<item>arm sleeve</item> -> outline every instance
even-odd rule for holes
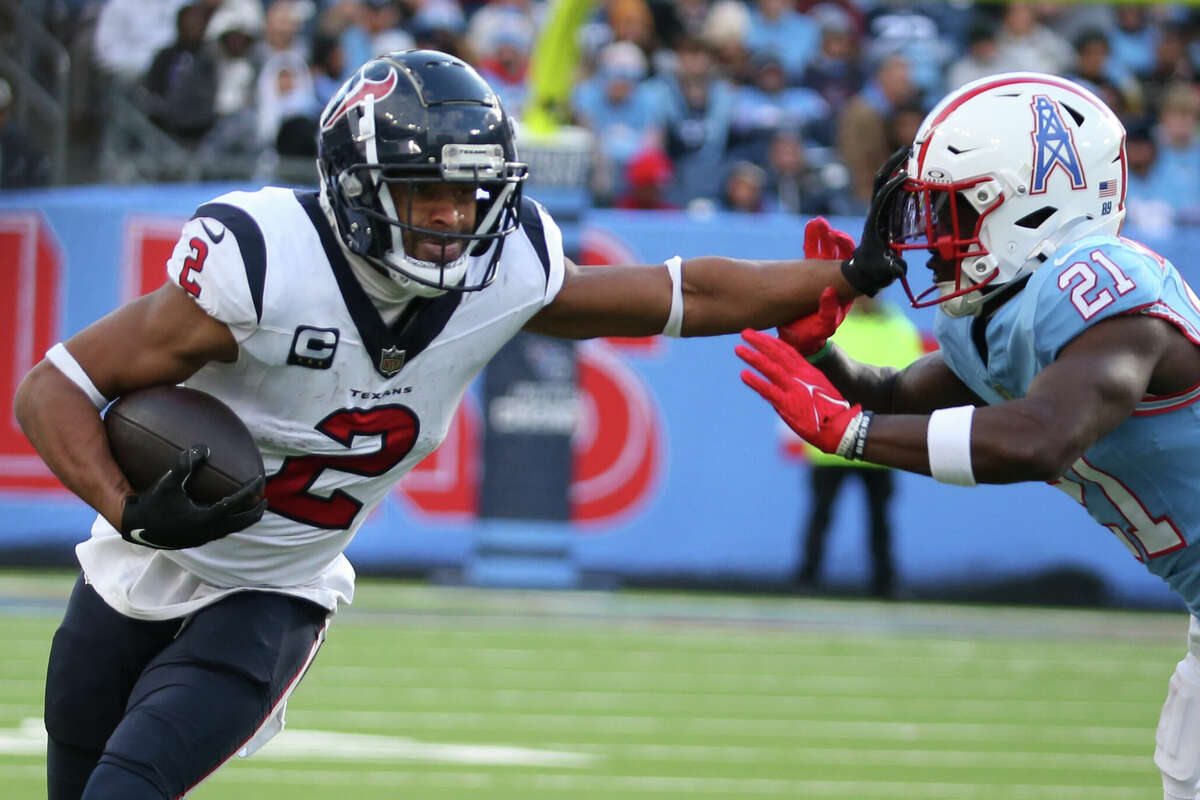
[[[167,265],[168,278],[187,292],[209,315],[228,326],[239,345],[258,328],[258,316],[251,292],[242,250],[233,232],[214,218],[196,217],[186,223]]]

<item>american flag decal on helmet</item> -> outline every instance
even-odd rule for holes
[[[1117,179],[1100,181],[1098,185],[1098,196],[1101,198],[1114,197],[1117,193]]]

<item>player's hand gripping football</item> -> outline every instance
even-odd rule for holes
[[[872,296],[906,273],[906,263],[891,249],[889,229],[893,206],[908,175],[900,166],[908,159],[909,147],[903,147],[893,154],[875,176],[873,193],[860,242],[851,256],[842,262],[841,269],[845,279],[861,293]]]
[[[762,375],[746,369],[741,372],[742,380],[769,402],[795,433],[824,452],[851,458],[861,458],[870,416],[864,413],[860,405],[847,402],[821,371],[780,340],[758,331],[747,329],[742,332],[742,337],[749,346],[739,345],[734,349],[737,355]]]
[[[854,300],[840,301],[834,288],[828,286],[821,294],[817,311],[777,328],[779,337],[806,357],[817,354],[844,319]],[[855,248],[853,240],[847,233],[832,228],[824,218],[818,216],[810,220],[805,227],[804,258],[844,260],[852,256]]]
[[[247,509],[246,503],[263,492],[265,479],[260,476],[246,483],[224,498],[210,505],[197,504],[186,494],[185,485],[193,470],[209,457],[209,448],[204,445],[194,445],[180,453],[179,461],[151,486],[140,493],[127,496],[121,519],[121,535],[127,541],[156,549],[173,550],[195,547],[243,529],[257,522],[266,510],[267,502],[265,498]]]

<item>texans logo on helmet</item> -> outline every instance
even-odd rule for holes
[[[390,95],[396,89],[398,77],[395,71],[389,68],[385,79],[377,80],[371,80],[363,76],[346,96],[327,116],[322,125],[322,129],[330,129],[350,109],[362,102],[369,96],[373,96],[377,102]]]
[[[1073,189],[1085,188],[1086,182],[1071,131],[1064,125],[1058,104],[1045,95],[1036,95],[1032,104],[1035,120],[1033,136],[1035,150],[1031,194],[1039,194],[1046,192],[1048,177],[1060,166],[1070,178]]]

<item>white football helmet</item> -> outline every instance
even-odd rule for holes
[[[988,291],[1032,273],[1063,240],[1093,233],[1117,234],[1125,216],[1126,171],[1124,127],[1115,114],[1091,91],[1062,77],[1038,73],[1020,72],[995,75],[971,83],[948,95],[926,116],[915,138],[906,168],[909,177],[892,211],[892,246],[902,257],[911,250],[928,250],[936,284],[915,296],[906,278],[901,278],[915,308],[938,304],[952,317],[976,313]]]

